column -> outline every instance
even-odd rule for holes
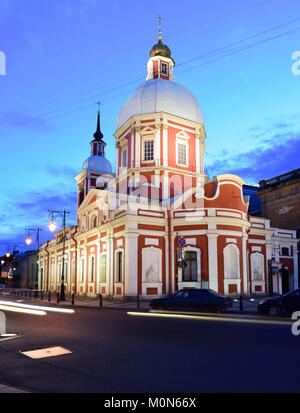
[[[218,234],[216,233],[209,233],[207,234],[208,242],[208,252],[209,274],[209,288],[217,292],[218,292],[219,288],[218,287],[218,253],[217,242]]]
[[[294,272],[294,289],[295,289],[299,288],[299,284],[298,265],[298,256],[297,247],[296,244],[293,248],[293,254]]]
[[[137,296],[138,288],[138,233],[132,232],[125,234],[125,262],[124,293],[125,296]]]
[[[247,261],[247,241],[248,237],[244,235],[242,237],[242,258],[243,262],[242,266],[243,270],[243,286],[244,294],[250,294],[250,285],[248,285],[248,280]]]
[[[141,137],[140,132],[141,128],[140,127],[136,127],[135,130],[135,168],[141,167],[140,166],[140,153]]]
[[[155,165],[158,166],[160,165],[160,133],[161,125],[159,122],[155,124],[156,133],[155,134],[155,152],[154,150],[155,156]]]

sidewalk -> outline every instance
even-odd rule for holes
[[[37,292],[39,298],[34,298],[34,292],[29,290],[8,290],[6,291],[1,291],[0,294],[7,297],[12,296],[17,299],[27,301],[44,303],[45,304],[54,304],[60,306],[90,308],[128,310],[150,310],[150,300],[140,300],[138,303],[137,299],[128,300],[120,299],[110,299],[102,298],[102,307],[100,304],[100,297],[91,297],[74,295],[74,305],[72,305],[72,295],[65,293],[65,301],[57,302],[57,293],[51,293],[51,301],[49,301],[49,293],[42,293],[42,299],[41,296],[41,292]],[[252,298],[243,298],[243,313],[253,315],[257,314],[257,306],[263,297],[256,297]],[[233,298],[233,306],[222,313],[229,313],[241,314],[239,299]]]

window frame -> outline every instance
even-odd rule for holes
[[[161,61],[160,64],[160,73],[165,76],[168,76],[169,74],[169,66],[167,62]],[[164,67],[166,67],[166,73],[164,73],[163,68]]]
[[[115,277],[115,282],[118,283],[123,283],[123,275],[124,277],[123,270],[123,264],[124,266],[123,258],[124,256],[123,251],[124,250],[120,249],[116,251],[116,255],[115,259],[116,265],[115,270],[116,268]],[[121,267],[120,264],[120,255],[121,257]],[[121,272],[120,270],[121,268]]]
[[[155,162],[155,139],[153,135],[150,136],[144,137],[143,138],[142,155],[142,162],[145,163],[151,163]],[[151,142],[152,140],[153,148],[153,159],[147,160],[145,158],[145,147],[147,142]]]
[[[182,138],[178,137],[176,140],[176,165],[183,167],[188,167],[189,165],[189,145],[188,141]],[[185,164],[180,162],[179,155],[179,145],[184,145],[185,147],[185,157],[186,162]]]

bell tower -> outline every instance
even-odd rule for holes
[[[158,43],[153,46],[150,52],[150,58],[147,63],[147,67],[148,73],[146,80],[160,78],[167,80],[174,80],[173,72],[173,68],[175,64],[174,60],[171,57],[171,52],[170,48],[166,45],[162,43],[161,22],[161,18],[159,15],[159,26]]]

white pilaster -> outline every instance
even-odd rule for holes
[[[250,293],[250,289],[248,284],[247,257],[247,241],[248,237],[246,236],[242,236],[242,259],[243,277],[243,284],[244,294],[248,294]]]
[[[127,233],[125,236],[125,275],[124,279],[125,287],[124,296],[137,296],[138,288],[138,233]]]
[[[298,254],[296,248],[297,248],[295,245],[294,250],[293,256],[294,268],[294,289],[300,288],[299,287],[299,283],[298,266]]]
[[[163,126],[163,166],[168,166],[168,132],[167,128],[168,128],[167,124],[164,123]]]
[[[141,141],[140,128],[137,127],[135,130],[135,168],[141,167],[140,166],[140,161],[141,161],[140,157],[141,153],[141,149],[140,144],[141,146]]]
[[[218,234],[216,233],[209,233],[207,234],[208,240],[208,247],[209,269],[209,288],[217,292],[218,292],[218,255],[217,242]]]
[[[161,129],[159,125],[156,127],[155,142],[155,152],[154,150],[155,156],[155,165],[158,166],[160,165],[160,133]]]

